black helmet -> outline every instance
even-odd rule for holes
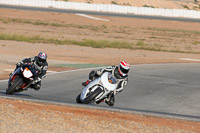
[[[38,65],[42,66],[42,64],[43,66],[46,61],[47,59],[47,54],[44,52],[40,52],[38,55],[38,62],[37,60]]]

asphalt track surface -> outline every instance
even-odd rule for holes
[[[188,64],[184,63],[175,64],[136,65],[132,66],[129,75],[129,80],[128,84],[123,91],[116,96],[116,101],[114,107],[110,107],[103,103],[96,105],[92,105],[90,106],[106,109],[122,110],[126,111],[135,112],[145,113],[155,115],[167,116],[175,118],[188,119],[198,121],[200,121],[200,104],[199,100],[200,96],[200,63]],[[69,104],[79,106],[76,102],[76,96],[80,93],[82,89],[81,82],[87,80],[88,74],[92,69],[81,69],[79,70],[62,72],[58,73],[52,73],[48,75],[42,82],[42,86],[39,91],[35,91],[31,89],[17,94],[11,95],[5,95],[5,89],[7,86],[7,80],[0,81],[0,96],[6,96],[10,97],[31,99],[38,100],[42,100],[52,102],[56,102]]]
[[[127,14],[114,13],[100,12],[83,11],[75,10],[60,9],[52,8],[45,8],[35,7],[19,6],[6,5],[0,4],[0,8],[14,9],[25,10],[36,11],[51,12],[68,13],[76,14],[77,13],[85,14],[90,15],[104,16],[121,17],[133,18],[142,19],[154,19],[161,20],[176,21],[193,22],[200,22],[200,19],[187,18],[175,17],[169,17],[157,16],[143,15]]]
[[[109,107],[104,103],[97,105],[92,105],[92,107],[96,107],[104,109],[119,110],[127,112],[137,112],[144,114],[148,114],[161,116],[165,116],[174,118],[187,119],[191,120],[200,121],[200,104],[199,100],[200,96],[200,64],[182,64],[168,64],[146,65],[138,65],[132,66],[129,75],[129,80],[128,84],[124,90],[116,96],[116,101],[114,107]],[[0,80],[0,96],[7,97],[23,99],[38,100],[68,104],[76,106],[81,106],[75,102],[76,96],[82,91],[81,82],[87,80],[89,71],[92,69],[84,69],[82,70],[70,71],[58,73],[50,74],[42,81],[42,86],[39,91],[35,91],[31,89],[17,94],[11,95],[5,95],[5,89],[7,86],[7,80]],[[103,13],[82,11],[64,10],[60,9],[44,8],[38,8],[18,6],[0,5],[0,8],[18,9],[23,10],[42,11],[51,12],[74,13],[82,13],[90,15],[110,16],[121,17],[125,17],[147,19],[157,19],[164,20],[179,21],[200,22],[200,19],[174,18],[168,17],[148,16],[144,16],[131,14],[127,15],[123,14]]]

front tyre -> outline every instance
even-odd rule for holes
[[[80,95],[82,94],[79,94],[76,98],[76,102],[78,103],[82,103],[80,99]]]
[[[13,84],[6,89],[6,94],[12,94],[15,90],[16,88],[21,86],[23,83],[23,79],[19,77],[15,77],[17,78],[13,81]]]
[[[94,100],[96,96],[98,96],[102,91],[103,90],[99,87],[87,97],[82,101],[82,103],[87,104]]]

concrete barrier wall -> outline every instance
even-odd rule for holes
[[[191,10],[175,9],[162,9],[158,8],[140,7],[124,6],[109,4],[91,4],[87,3],[71,2],[60,1],[48,0],[0,0],[0,4],[15,5],[25,6],[40,7],[49,8],[68,9],[74,10],[93,11],[101,12],[120,13],[127,14],[146,15],[165,16],[174,17],[178,17],[193,18],[200,19],[200,11]]]

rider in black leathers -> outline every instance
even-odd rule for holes
[[[48,69],[47,56],[47,54],[43,52],[41,52],[37,55],[39,56],[35,56],[30,58],[26,58],[21,61],[20,62],[16,64],[16,68],[15,70],[19,67],[20,67],[25,64],[29,63],[33,63],[37,66],[40,71],[39,76],[35,78],[33,82],[30,86],[30,88],[33,88],[35,90],[39,90],[41,86],[41,79],[45,78],[46,77],[46,73]]]
[[[100,76],[105,72],[111,72],[114,76],[117,80],[118,78],[118,86],[116,90],[110,93],[106,99],[105,98],[105,102],[110,106],[113,106],[115,101],[115,97],[114,96],[123,90],[124,86],[128,83],[128,74],[130,67],[130,66],[127,62],[123,61],[121,62],[120,63],[120,64],[116,66],[112,66],[105,68],[100,69],[95,71],[91,71],[89,74],[89,80],[86,80],[88,81],[82,83],[83,86],[86,86],[87,85],[96,78]]]

